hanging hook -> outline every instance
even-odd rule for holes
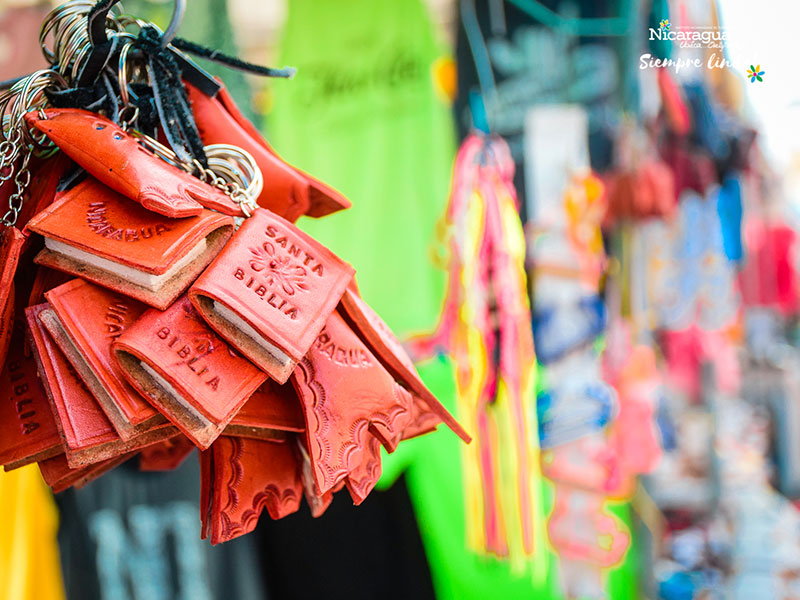
[[[175,37],[184,17],[187,3],[187,0],[175,0],[174,9],[172,17],[169,24],[162,37],[162,47],[166,48]]]

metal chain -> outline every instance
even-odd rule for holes
[[[15,191],[9,196],[8,205],[8,209],[0,222],[7,227],[13,227],[16,223],[24,202],[24,193],[31,181],[31,173],[29,167],[29,163],[33,153],[32,148],[29,147],[24,150],[19,168],[14,178]]]

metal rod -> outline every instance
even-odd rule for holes
[[[187,3],[186,0],[175,0],[175,4],[173,14],[170,22],[162,37],[162,46],[166,47],[175,37],[184,17]]]

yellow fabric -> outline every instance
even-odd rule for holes
[[[57,543],[58,515],[49,489],[42,479],[38,467],[34,464],[9,472],[0,471],[0,600],[61,600],[65,597],[61,575]]]

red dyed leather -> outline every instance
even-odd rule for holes
[[[209,537],[212,545],[230,540],[252,531],[256,526],[261,512],[265,507],[273,519],[278,519],[299,510],[303,490],[295,454],[291,443],[276,443],[252,439],[220,436],[207,452],[201,453],[201,470],[205,475],[202,480],[201,505],[204,538]]]
[[[229,215],[240,216],[241,211],[237,204],[219,190],[156,157],[133,137],[105,117],[80,109],[53,108],[45,110],[46,118],[42,119],[37,112],[28,113],[25,117],[27,124],[45,133],[60,149],[99,181],[150,210],[171,218],[179,218],[200,215],[203,206]]]
[[[28,299],[27,306],[32,306],[45,303],[44,293],[65,283],[75,278],[72,275],[43,266],[36,266],[36,272]]]
[[[411,418],[410,407],[411,397],[380,364],[372,353],[348,326],[338,312],[333,312],[314,344],[295,370],[292,380],[302,401],[306,422],[306,437],[314,480],[319,494],[324,494],[361,465],[370,439],[378,431],[382,440],[399,437]]]
[[[0,369],[5,363],[11,339],[13,328],[15,309],[15,285],[13,281],[9,284],[8,296],[4,304],[0,306]]]
[[[13,331],[7,360],[0,374],[0,463],[8,470],[51,457],[62,452],[61,440],[45,392],[37,375],[36,362],[25,346],[23,322],[18,322]]]
[[[9,347],[14,311],[14,288],[13,283],[25,237],[16,227],[5,227],[0,229],[0,365],[3,364]]]
[[[201,138],[206,145],[224,143],[235,145],[245,150],[253,156],[264,177],[265,185],[258,199],[258,204],[294,223],[301,215],[320,217],[351,207],[350,202],[335,190],[283,161],[266,142],[258,131],[240,112],[224,87],[215,98],[211,98],[187,83],[186,87]]]
[[[175,470],[192,452],[196,447],[192,441],[182,435],[177,435],[171,438],[149,446],[141,450],[139,454],[139,469],[142,471],[157,472]]]
[[[439,402],[421,380],[410,358],[389,328],[377,314],[351,289],[347,289],[342,298],[342,306],[348,321],[359,336],[375,355],[383,366],[402,384],[427,405],[428,409],[434,413],[454,432],[466,443],[470,442],[471,438],[444,406]]]
[[[198,315],[185,295],[163,312],[153,309],[147,311],[117,339],[112,348],[117,364],[128,381],[153,405],[201,449],[208,448],[256,389],[266,380],[267,376],[248,361],[231,350]],[[194,415],[170,399],[169,395],[140,367],[141,362],[146,364],[165,379],[187,404],[191,405],[200,415]]]
[[[410,421],[402,433],[402,439],[404,440],[416,437],[435,431],[441,421],[437,414],[431,411],[425,402],[417,396],[412,393],[411,416]]]
[[[178,434],[177,430],[165,422],[123,442],[85,384],[53,340],[37,315],[47,308],[47,303],[27,308],[25,312],[40,377],[48,396],[57,427],[62,439],[68,464],[73,469],[128,453]]]
[[[296,445],[299,451],[300,473],[305,497],[311,513],[314,518],[317,518],[324,514],[332,502],[335,493],[341,490],[345,485],[345,480],[342,480],[338,483],[330,490],[322,494],[317,491],[310,459],[308,451],[303,441],[299,440]]]
[[[202,240],[206,239],[207,247],[201,254],[172,277],[157,292],[133,283],[124,277],[81,262],[45,248],[36,256],[36,262],[92,281],[98,284],[120,292],[163,310],[177,298],[205,268],[222,248],[233,232],[233,219],[208,210],[201,210],[200,215],[178,220],[169,219],[146,210],[91,177],[63,195],[47,209],[32,219],[28,225],[29,230],[98,256],[152,275],[162,275]]]
[[[225,435],[249,437],[260,439],[276,439],[281,432],[291,432],[300,433],[304,431],[304,421],[299,399],[295,390],[290,384],[281,385],[268,378],[250,398],[233,418],[225,430]]]
[[[351,266],[341,260],[325,247],[287,221],[264,209],[258,209],[239,229],[225,248],[189,290],[190,299],[206,321],[233,346],[278,382],[285,383],[291,373],[292,364],[279,364],[268,353],[223,321],[211,311],[211,300],[225,305],[247,322],[269,342],[287,354],[293,363],[299,361],[308,350],[328,317],[333,312],[354,272]]]
[[[59,331],[47,318],[47,311],[40,312],[39,317],[65,355],[87,385],[122,438],[127,440],[133,436],[164,422],[164,418],[130,386],[112,356],[111,344],[145,312],[146,306],[135,300],[79,279],[75,279],[49,291],[44,294],[64,331]],[[97,379],[93,380],[84,376],[87,364]],[[70,349],[70,340],[77,350],[78,356]]]
[[[348,490],[355,505],[360,505],[376,485],[380,477],[382,470],[380,451],[381,442],[375,437],[369,437],[366,442],[361,460],[348,474],[345,479],[345,483]]]
[[[44,480],[52,489],[53,493],[59,493],[71,487],[80,488],[129,459],[134,454],[127,454],[108,459],[100,462],[76,469],[69,467],[66,457],[63,453],[39,462],[39,467]]]
[[[25,227],[30,220],[36,215],[47,208],[56,198],[58,185],[60,180],[72,166],[72,162],[66,155],[59,153],[54,157],[38,162],[31,170],[32,175],[30,184],[27,190],[25,199],[17,221],[17,226],[27,233]],[[30,242],[29,237],[26,244]]]

